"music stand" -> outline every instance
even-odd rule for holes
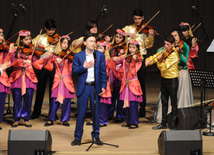
[[[211,71],[204,71],[192,70],[188,70],[190,71],[190,75],[192,83],[193,86],[196,87],[200,87],[199,89],[201,93],[201,104],[200,117],[198,121],[193,125],[191,129],[193,130],[197,128],[197,126],[201,129],[203,128],[202,115],[203,105],[203,101],[204,89],[202,88],[214,88],[214,73]]]

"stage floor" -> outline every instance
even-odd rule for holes
[[[46,117],[48,113],[48,104],[44,104],[42,108],[42,116],[35,120],[31,120],[30,122],[34,126],[31,128],[27,128],[23,125],[19,125],[17,128],[13,128],[9,125],[13,124],[12,115],[7,115],[4,120],[0,125],[3,129],[0,132],[0,155],[7,155],[3,150],[7,150],[8,132],[10,130],[49,130],[51,134],[52,138],[52,150],[57,152],[55,153],[60,155],[69,154],[100,154],[104,155],[111,154],[139,154],[158,155],[158,148],[157,141],[160,134],[162,130],[152,130],[152,126],[158,125],[152,122],[153,117],[153,113],[156,107],[155,103],[156,104],[160,88],[160,77],[158,73],[147,73],[147,102],[149,103],[146,108],[146,118],[140,118],[139,128],[135,129],[122,128],[121,125],[124,123],[115,124],[112,119],[107,126],[101,128],[100,133],[100,138],[103,142],[112,144],[119,145],[119,149],[114,147],[106,145],[101,146],[93,145],[88,152],[84,151],[89,147],[90,144],[86,144],[78,146],[71,146],[71,143],[74,139],[74,134],[76,118],[75,117],[76,109],[76,105],[72,104],[71,120],[69,122],[71,127],[66,127],[62,125],[59,121],[60,120],[56,121],[55,125],[48,127],[43,127],[47,119]],[[203,140],[203,155],[214,155],[214,136],[202,136]],[[91,141],[91,136],[92,126],[88,126],[84,125],[84,132],[82,140],[82,143]],[[200,101],[200,92],[197,88],[193,88],[194,93],[194,97],[195,103]],[[207,99],[213,99],[214,90],[212,89],[206,89],[206,95]],[[48,101],[48,93],[47,91],[44,102],[47,103]],[[85,122],[90,121],[90,117],[88,114]],[[58,112],[58,116],[60,116],[60,109]],[[202,132],[207,130],[208,129],[203,129]],[[21,123],[25,123],[22,120]]]

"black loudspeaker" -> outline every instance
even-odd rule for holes
[[[177,126],[175,127],[179,130],[191,130],[192,128],[197,122],[200,118],[201,107],[199,106],[195,107],[184,108],[178,109],[178,110],[177,114],[178,118],[176,121]],[[204,107],[202,110],[202,128],[204,128],[206,127],[207,117]],[[171,129],[172,119],[172,117],[171,112],[168,116],[167,123],[169,128]]]
[[[158,144],[159,154],[164,155],[202,155],[202,140],[201,131],[199,130],[175,130],[173,131],[162,131],[159,136],[158,140]]]
[[[52,144],[52,140],[50,132],[47,130],[9,130],[8,145],[8,155],[47,155],[51,152]]]

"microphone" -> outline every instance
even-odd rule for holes
[[[101,10],[101,14],[103,15],[107,13],[107,9],[105,5],[104,4]]]
[[[192,10],[193,12],[197,12],[199,10],[198,5],[194,5],[193,7],[192,5]]]
[[[21,3],[20,6],[23,10],[27,10],[26,9]]]
[[[94,58],[94,62],[98,61],[97,60],[96,52],[94,50],[93,54]]]

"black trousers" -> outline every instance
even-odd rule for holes
[[[146,88],[145,84],[146,72],[146,68],[144,68],[145,64],[145,60],[146,58],[145,56],[143,62],[142,60],[142,65],[140,69],[137,73],[138,79],[140,83],[143,94],[143,102],[138,103],[140,104],[140,106],[139,115],[144,116],[145,116],[146,99]]]
[[[168,79],[166,79],[162,77],[161,86],[161,93],[162,109],[162,124],[166,125],[165,124],[167,119],[168,106],[168,102],[169,98],[170,97],[172,109],[172,118],[178,117],[177,116],[177,98],[178,82],[178,78]]]
[[[50,104],[51,91],[53,84],[54,77],[55,73],[55,67],[54,65],[54,69],[51,71],[48,70],[43,68],[42,70],[37,70],[37,78],[38,80],[37,89],[35,103],[34,108],[33,115],[39,116],[41,114],[41,110],[43,102],[46,86],[47,80],[49,77],[49,102]]]

